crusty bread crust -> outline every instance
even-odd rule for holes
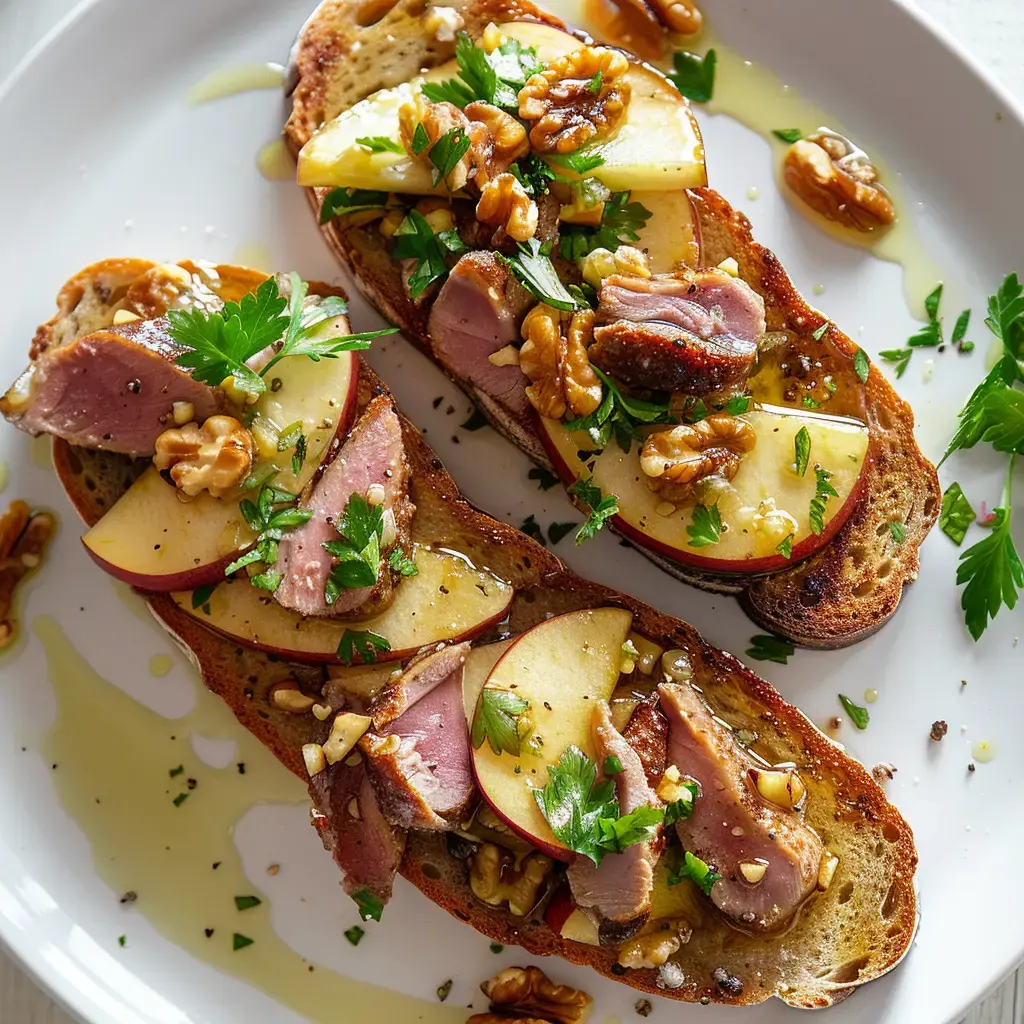
[[[706,644],[692,627],[627,596],[574,576],[555,555],[506,524],[497,522],[471,506],[414,426],[401,420],[411,468],[411,496],[417,507],[413,538],[458,549],[515,585],[516,595],[505,628],[515,635],[555,613],[610,604],[630,608],[638,631],[688,653],[695,680],[721,719],[756,736],[751,749],[771,763],[796,762],[808,789],[807,820],[841,861],[830,889],[814,896],[783,937],[745,936],[726,924],[708,904],[706,919],[680,954],[685,981],[679,989],[659,990],[656,970],[621,972],[611,951],[560,939],[539,918],[521,919],[477,901],[469,889],[464,861],[450,853],[444,834],[411,833],[401,872],[438,905],[492,939],[542,955],[558,955],[643,991],[683,1000],[755,1004],[774,995],[797,1007],[828,1007],[896,965],[909,949],[918,923],[914,877],[918,860],[910,827],[867,772],[767,684],[730,656]],[[145,595],[154,614],[193,658],[207,686],[227,703],[239,720],[297,776],[307,779],[300,751],[303,743],[324,740],[327,726],[311,717],[278,711],[270,699],[270,688],[285,677],[296,679],[306,692],[318,695],[325,679],[320,667],[295,665],[236,644],[208,630],[163,595]],[[87,524],[95,523],[134,480],[140,466],[123,456],[74,448],[56,440],[53,461],[70,501]],[[387,388],[361,363],[359,401],[363,405]],[[747,981],[742,993],[729,994],[712,977],[718,967]],[[483,644],[497,638],[488,632],[474,641]]]
[[[742,278],[764,297],[769,332],[786,332],[790,353],[824,363],[840,388],[828,411],[855,415],[867,421],[870,434],[868,476],[859,505],[832,541],[814,556],[784,571],[758,576],[708,574],[635,544],[642,554],[678,578],[706,589],[735,594],[754,621],[805,646],[826,649],[855,644],[881,627],[896,611],[906,586],[917,578],[920,546],[938,516],[941,495],[936,470],[922,454],[915,440],[913,411],[873,364],[864,388],[854,372],[855,343],[833,324],[821,340],[812,336],[828,319],[803,300],[774,254],[753,240],[749,221],[712,189],[693,190],[707,266],[731,256],[737,260]],[[378,88],[409,79],[408,67],[427,67],[451,57],[451,48],[424,35],[421,0],[381,0],[382,19],[367,26],[360,19],[361,6],[353,0],[326,0],[307,23],[296,48],[297,83],[285,137],[296,155],[319,125]],[[399,269],[388,254],[386,242],[374,226],[345,226],[337,218],[323,226],[324,238],[364,294],[429,357],[433,357],[427,324],[429,301],[415,303],[408,298]],[[497,428],[540,464],[551,467],[531,418],[515,418],[464,380],[450,374]],[[467,0],[457,5],[472,36],[491,20],[541,20],[559,27],[560,21],[523,0]],[[313,188],[306,191],[317,216],[329,189]],[[888,526],[892,520],[904,524],[904,542],[894,543]],[[842,394],[859,396],[843,408]],[[372,76],[360,73],[372,64]]]

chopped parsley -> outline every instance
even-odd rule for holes
[[[593,481],[592,477],[584,478],[580,477],[569,489],[568,493],[577,499],[589,509],[588,518],[578,530],[575,539],[577,546],[593,538],[604,526],[609,518],[617,514],[619,507],[617,495],[603,495],[601,489]]]
[[[960,353],[967,353],[972,352],[975,346],[973,342],[965,340],[965,336],[970,322],[971,314],[969,307],[961,312],[954,326],[950,340],[951,344],[955,345]]]
[[[563,258],[576,263],[596,248],[603,248],[613,251],[622,243],[638,241],[642,230],[652,215],[650,211],[639,202],[630,200],[631,192],[624,191],[611,194],[603,207],[601,224],[597,227],[590,227],[568,224],[561,225],[559,251]]]
[[[794,465],[795,470],[800,477],[805,476],[808,465],[811,447],[811,441],[809,432],[806,426],[802,426],[795,436],[794,443],[794,452],[795,456]]]
[[[244,567],[257,563],[270,567],[277,561],[278,543],[286,532],[304,524],[312,517],[312,510],[297,508],[297,496],[267,483],[262,486],[255,502],[248,498],[243,498],[238,506],[247,524],[257,534],[255,546],[225,567],[225,577]],[[268,567],[263,573],[250,577],[250,583],[260,588],[275,591],[281,576]]]
[[[291,462],[293,475],[298,475],[305,461],[307,450],[307,437],[302,431],[303,422],[300,420],[286,427],[278,438],[277,447],[278,452],[283,452],[294,448],[294,452]]]
[[[750,409],[751,400],[749,396],[745,395],[736,395],[729,398],[725,403],[724,410],[727,414],[735,416],[747,413]]]
[[[879,355],[884,361],[895,363],[895,374],[897,378],[901,378],[907,369],[913,351],[907,347],[902,349],[894,349],[879,351]]]
[[[119,947],[123,948],[126,946],[127,940],[126,935],[120,935],[118,938],[118,943]]]
[[[552,544],[557,545],[562,539],[580,525],[576,522],[552,522],[548,527],[548,538]]]
[[[461,108],[474,101],[481,100],[503,108],[518,111],[518,93],[528,78],[544,68],[533,49],[522,45],[518,40],[509,38],[489,54],[475,45],[466,32],[460,32],[456,45],[457,77],[438,83],[424,83],[421,88],[423,95],[432,102],[449,102]]]
[[[251,895],[245,896],[236,896],[234,899],[237,911],[243,911],[251,909],[261,905],[262,901],[258,897]]]
[[[197,610],[201,608],[204,613],[210,615],[210,601],[212,594],[216,588],[216,584],[208,584],[197,587],[192,591],[191,602],[191,606],[193,610]]]
[[[519,528],[521,532],[525,534],[542,545],[546,546],[543,530],[532,513],[521,523]]]
[[[717,60],[717,53],[711,48],[703,58],[696,54],[684,51],[678,51],[673,54],[674,70],[667,75],[683,96],[695,102],[707,103],[713,98]]]
[[[603,398],[597,409],[586,417],[566,421],[564,427],[571,432],[585,431],[594,449],[604,449],[613,433],[621,449],[628,454],[634,439],[639,444],[641,440],[639,425],[669,422],[669,404],[653,402],[626,394],[605,373],[595,366],[593,370],[602,382]]]
[[[343,934],[346,939],[353,947],[358,946],[365,934],[365,930],[361,927],[357,925],[345,930]]]
[[[889,530],[892,540],[898,545],[902,545],[905,543],[906,535],[905,525],[899,520],[891,520],[889,523]]]
[[[527,472],[528,479],[537,481],[538,487],[544,491],[551,489],[559,483],[559,479],[557,475],[544,467],[537,466],[532,468]]]
[[[547,193],[550,189],[550,182],[558,176],[543,160],[533,154],[529,154],[515,162],[509,167],[509,171],[516,177],[530,196],[537,197]]]
[[[976,513],[957,482],[953,482],[946,490],[943,495],[939,519],[939,527],[957,546],[961,546],[971,522],[976,519]]]
[[[831,325],[827,320],[812,332],[812,336],[815,341],[821,341]]]
[[[236,932],[233,936],[233,951],[238,951],[255,943],[254,940],[242,934]]]
[[[865,351],[858,347],[857,351],[854,358],[854,369],[857,377],[862,384],[867,382],[870,371],[870,361]]]
[[[484,414],[478,409],[473,409],[467,420],[460,424],[460,428],[470,432],[474,432],[483,428],[489,426],[489,422]]]
[[[342,664],[349,666],[355,663],[368,664],[376,662],[378,653],[389,653],[392,647],[386,638],[370,630],[352,630],[346,629],[343,633],[337,649],[337,655]]]
[[[442,1002],[446,1001],[453,987],[453,979],[449,979],[436,988],[437,999]]]
[[[805,135],[800,128],[787,128],[785,129],[778,129],[772,130],[772,134],[781,141],[788,144],[793,144],[800,140]]]
[[[783,637],[773,634],[761,634],[750,638],[751,647],[746,650],[745,654],[751,659],[761,661],[769,661],[784,665],[788,663],[788,658],[796,652],[793,644]]]
[[[325,599],[329,606],[334,605],[343,591],[375,586],[379,577],[381,562],[380,548],[383,529],[383,507],[370,505],[360,494],[352,493],[340,520],[335,524],[341,540],[323,542],[323,547],[335,560],[325,585]]]
[[[355,140],[357,144],[375,153],[389,152],[398,154],[405,155],[405,149],[400,143],[393,139],[385,136],[375,136],[371,137],[360,137]]]
[[[691,523],[686,526],[686,531],[688,538],[688,546],[697,548],[709,546],[719,543],[721,539],[722,525],[719,509],[717,503],[709,507],[699,504],[693,507]]]
[[[588,83],[587,87],[588,91],[595,95],[599,94],[602,88],[603,76],[603,71],[598,70]]]
[[[482,690],[472,725],[471,740],[474,749],[479,749],[486,739],[493,753],[499,755],[505,752],[518,756],[521,750],[520,721],[530,706],[529,702],[509,691],[485,686]]]
[[[184,792],[177,795],[172,801],[175,807],[180,807],[188,798],[189,794],[188,792]]]
[[[603,773],[607,776],[611,776],[622,773],[624,769],[620,759],[614,755],[610,755],[603,761]]]
[[[857,729],[862,730],[866,729],[870,719],[869,713],[866,707],[855,704],[849,697],[839,693],[838,698],[841,704],[851,721]]]
[[[503,952],[504,948],[503,944],[496,942],[491,942],[489,947],[491,952],[494,954],[499,954]]]
[[[618,804],[614,796],[614,783],[609,779],[597,782],[597,764],[578,748],[571,745],[562,753],[558,763],[548,766],[548,784],[543,788],[532,791],[539,808],[557,839],[575,852],[588,857],[597,866],[605,855],[612,852],[618,853],[635,844],[655,837],[658,827],[664,819],[664,809],[643,805],[627,815],[620,815]]]
[[[169,770],[169,777],[173,778],[182,774],[184,774],[184,769],[183,765],[180,765],[175,768]]]
[[[704,861],[693,854],[689,851],[685,851],[683,862],[679,869],[671,874],[668,879],[668,886],[678,885],[684,881],[693,882],[705,896],[710,896],[714,883],[721,879],[722,875],[716,872]]]
[[[600,144],[582,148],[567,154],[553,154],[548,157],[548,161],[567,168],[581,176],[585,175],[605,163],[605,159],[600,150]]]
[[[828,500],[833,497],[839,497],[838,493],[830,481],[833,473],[823,469],[815,468],[816,479],[815,496],[810,500],[809,518],[810,530],[816,535],[820,535],[824,528],[824,517]]]
[[[776,547],[776,551],[786,559],[791,559],[792,555],[793,543],[796,535],[791,533],[782,540]]]
[[[417,123],[412,136],[411,147],[415,155],[421,154],[430,144],[429,136],[423,123]]]
[[[418,575],[418,569],[414,560],[407,557],[402,549],[396,546],[391,552],[388,558],[388,563],[389,567],[404,577],[410,577]]]
[[[367,888],[362,888],[351,895],[356,904],[361,920],[366,921],[371,919],[380,923],[384,906],[381,900]]]
[[[666,804],[665,811],[664,826],[669,827],[678,821],[690,818],[693,814],[696,801],[700,794],[699,784],[687,778],[679,783],[680,787],[688,795]]]
[[[468,250],[457,231],[453,229],[435,234],[423,215],[415,210],[410,210],[395,232],[393,254],[396,260],[410,259],[415,261],[415,266],[407,282],[410,295],[415,300],[432,284],[448,275],[447,255],[460,255]]]
[[[467,153],[471,145],[471,140],[466,136],[463,128],[458,127],[451,130],[439,138],[429,151],[428,157],[438,172],[431,183],[436,187],[441,181],[445,181]]]
[[[381,209],[387,205],[388,193],[383,191],[343,188],[334,188],[326,196],[320,209],[319,222],[322,226],[336,216],[368,210]]]
[[[555,309],[570,311],[580,308],[581,302],[568,292],[558,276],[550,259],[551,243],[542,243],[534,237],[519,245],[516,253],[509,257],[499,253],[495,254],[500,261],[510,268],[518,281],[531,295]]]
[[[820,403],[807,393],[802,396],[802,407],[809,409],[816,409],[820,407]]]

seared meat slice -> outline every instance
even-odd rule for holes
[[[224,409],[224,396],[219,390],[192,378],[189,370],[176,365],[175,358],[187,349],[176,344],[169,335],[166,319],[138,320],[102,329],[70,342],[45,349],[0,400],[0,411],[11,423],[32,434],[50,433],[75,445],[138,456],[153,455],[156,439],[171,423],[174,402],[192,403],[195,419],[200,422]]]
[[[388,566],[387,555],[397,544],[408,552],[410,523],[415,508],[407,496],[408,468],[399,420],[389,396],[377,396],[369,404],[336,455],[303,496],[299,507],[313,509],[313,515],[305,524],[281,538],[275,570],[283,577],[274,597],[284,607],[306,616],[368,616],[382,611],[393,599],[397,574]],[[366,498],[371,485],[383,486],[384,535],[381,547],[381,569],[375,586],[343,590],[335,603],[328,606],[324,590],[334,560],[322,544],[341,539],[336,526],[353,494]],[[390,540],[388,523],[393,523],[395,540]]]
[[[350,896],[366,888],[384,903],[390,898],[394,879],[403,855],[406,837],[403,831],[392,827],[383,816],[373,787],[367,774],[365,762],[356,751],[345,759],[327,767],[311,779],[309,788],[314,807],[313,822],[325,847],[332,855],[342,872],[344,889]]]
[[[663,845],[660,836],[628,847],[621,853],[608,853],[598,867],[586,856],[576,856],[568,870],[568,878],[576,905],[591,912],[597,917],[602,944],[617,945],[635,935],[645,924],[649,915],[654,871]],[[601,702],[594,706],[592,727],[599,766],[610,756],[618,757],[623,770],[613,777],[620,813],[625,815],[644,805],[656,806],[659,802],[649,787],[640,757],[613,726],[608,703]]]
[[[399,827],[442,831],[459,822],[475,792],[462,692],[465,658],[470,644],[462,643],[431,651],[385,688],[373,701],[368,711],[378,732],[364,734],[360,742],[380,804],[387,818]]]
[[[651,279],[613,275],[602,284],[593,346],[589,350],[591,361],[611,376],[632,387],[704,395],[744,383],[753,368],[758,342],[766,329],[763,299],[741,280],[717,269],[697,271],[692,277],[656,276]]]
[[[524,415],[529,407],[525,391],[527,380],[518,365],[495,365],[487,357],[519,339],[519,326],[523,316],[534,300],[492,252],[472,252],[462,257],[451,271],[431,309],[428,327],[434,354],[446,369],[460,381],[466,381],[513,414]]]
[[[635,709],[623,733],[623,737],[640,759],[649,785],[652,789],[656,788],[663,776],[667,765],[666,759],[668,730],[668,723],[658,704],[657,697],[653,695]]]
[[[716,721],[696,691],[688,685],[662,684],[659,688],[662,706],[669,721],[668,761],[700,784],[701,792],[691,817],[677,822],[677,832],[684,848],[714,867],[723,877],[711,888],[711,899],[725,914],[747,929],[769,932],[787,923],[815,888],[824,846],[819,838],[796,811],[789,811],[765,800],[748,784],[747,770],[754,765],[727,728]],[[740,870],[740,863],[766,864],[768,869],[755,885],[746,881]]]

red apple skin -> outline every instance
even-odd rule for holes
[[[562,928],[576,908],[568,885],[562,883],[552,896],[544,912],[544,921],[556,935],[561,935]]]
[[[209,630],[231,641],[254,650],[289,661],[302,664],[329,665],[341,665],[350,666],[339,658],[336,651],[313,652],[292,650],[261,643],[249,637],[232,633],[194,616],[195,621]],[[451,643],[472,639],[505,618],[514,598],[514,591],[509,597],[507,604],[498,612],[449,639]],[[404,649],[396,649],[379,653],[375,662],[379,663],[403,660],[419,651],[422,645]],[[364,663],[356,659],[351,665],[356,666]]]
[[[106,561],[88,546],[83,535],[81,540],[85,549],[96,564],[111,576],[140,590],[152,592],[171,592],[194,589],[198,587],[217,583],[224,579],[224,571],[228,565],[246,551],[248,547],[231,552],[214,562],[203,564],[182,572],[160,575],[142,574]],[[352,353],[353,364],[348,387],[334,439],[343,440],[349,432],[355,419],[357,407],[359,368],[359,355]],[[332,460],[340,449],[332,440],[328,445],[321,463],[321,468]]]
[[[611,521],[619,532],[638,546],[651,550],[680,563],[705,572],[721,575],[758,575],[782,571],[813,555],[831,541],[849,518],[861,500],[867,477],[866,470],[874,460],[870,445],[856,483],[842,506],[827,524],[821,535],[810,535],[793,548],[791,557],[787,559],[780,554],[744,560],[717,559],[666,545],[649,537],[618,515],[613,516]],[[551,441],[546,431],[537,422],[535,430],[557,473],[568,487],[577,479]]]

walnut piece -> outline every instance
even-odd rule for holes
[[[723,413],[715,413],[693,424],[685,424],[650,434],[644,443],[640,456],[641,467],[652,489],[674,502],[686,501],[699,481],[712,476],[720,476],[730,481],[738,470],[743,455],[752,450],[756,443],[756,433],[748,421]]]
[[[591,309],[572,313],[565,335],[562,330],[562,314],[557,310],[540,302],[526,315],[521,330],[524,342],[520,350],[520,367],[532,383],[526,389],[527,397],[542,416],[559,419],[569,410],[577,417],[589,415],[599,406],[603,395],[601,383],[590,364],[587,349],[592,338],[595,315]]]
[[[879,182],[877,170],[867,155],[848,139],[823,127],[817,132],[793,144],[787,153],[784,165],[785,180],[791,190],[811,208],[829,220],[862,232],[870,232],[894,223],[896,212],[891,197]]]
[[[484,184],[476,209],[476,217],[479,222],[491,225],[501,225],[509,237],[518,242],[523,242],[534,236],[538,222],[538,208],[523,186],[511,173],[503,173]]]
[[[648,5],[654,12],[657,18],[671,31],[686,35],[696,34],[700,30],[702,23],[702,13],[691,0],[649,0]]]
[[[614,252],[602,247],[595,248],[583,258],[580,264],[581,273],[584,281],[599,291],[605,279],[614,275],[642,277],[646,279],[651,277],[647,254],[641,250],[629,245],[619,245]]]
[[[649,934],[639,936],[620,948],[618,960],[619,965],[628,969],[652,969],[662,966],[680,948],[681,942],[678,932],[672,930],[660,930]]]
[[[14,500],[0,518],[0,650],[8,647],[17,637],[17,623],[11,614],[15,592],[21,581],[41,565],[45,549],[55,530],[56,522],[51,514],[43,512],[32,512],[24,500]]]
[[[567,986],[554,984],[539,967],[509,967],[481,985],[482,992],[491,1000],[491,1011],[499,1020],[512,1018],[516,1020],[531,1019],[557,1024],[582,1024],[589,1019],[593,1000],[587,993]]]
[[[535,122],[530,131],[530,141],[534,150],[543,153],[570,153],[591,140],[610,134],[622,122],[630,96],[630,85],[621,78],[630,67],[627,58],[618,51],[602,47],[585,46],[549,63],[545,69],[529,79],[518,94],[520,119]]]
[[[474,101],[465,107],[464,113],[471,122],[481,124],[487,129],[490,149],[486,163],[488,180],[492,177],[507,171],[510,165],[528,153],[530,148],[526,130],[513,116],[497,107],[482,101]],[[481,185],[485,184],[478,175],[477,183]]]
[[[213,497],[222,497],[232,491],[248,476],[253,464],[255,453],[255,442],[250,431],[235,418],[223,415],[216,415],[207,419],[201,428],[194,422],[183,427],[166,430],[157,439],[153,462],[158,470],[170,470],[171,479],[185,495],[194,496],[206,489]]]
[[[530,853],[517,868],[512,857],[495,844],[483,842],[470,859],[470,887],[476,897],[493,907],[506,903],[512,916],[524,917],[534,908],[540,897],[544,886],[554,867],[552,859],[538,852]]]

